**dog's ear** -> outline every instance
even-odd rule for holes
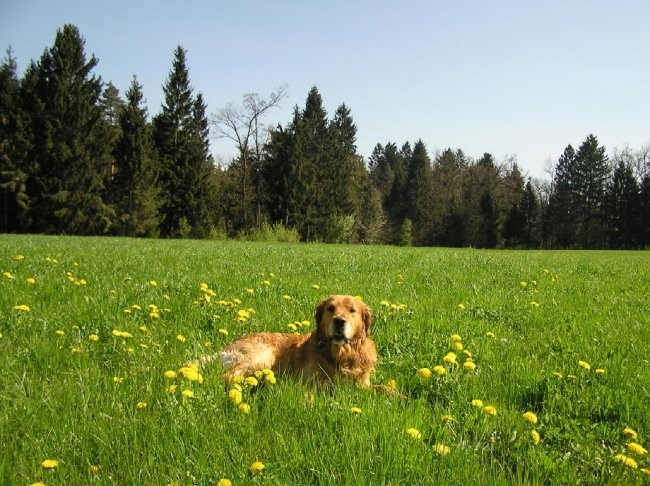
[[[365,327],[365,331],[366,335],[370,335],[370,330],[372,323],[372,314],[371,310],[365,303],[361,302],[361,311],[362,319],[364,323]]]
[[[316,308],[315,313],[316,329],[317,335],[322,336],[321,322],[326,305],[328,304],[330,299],[326,297]]]

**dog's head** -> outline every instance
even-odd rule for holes
[[[332,295],[325,299],[317,306],[315,314],[317,329],[317,333],[323,338],[334,344],[342,345],[347,344],[354,340],[362,339],[369,334],[372,321],[372,315],[368,306],[359,299],[348,295]]]

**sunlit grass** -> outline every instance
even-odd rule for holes
[[[441,484],[466,480],[481,484],[518,483],[642,483],[647,480],[650,413],[649,320],[650,256],[646,253],[569,252],[516,252],[347,246],[15,236],[0,236],[0,444],[0,483],[90,484],[214,484],[227,478],[234,484]],[[374,310],[373,334],[381,357],[373,381],[394,386],[402,398],[340,386],[331,391],[313,390],[263,371],[248,379],[225,387],[219,363],[200,370],[192,365],[198,357],[216,352],[237,337],[253,331],[308,332],[313,325],[313,308],[329,293],[359,294]]]

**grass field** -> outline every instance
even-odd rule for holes
[[[170,241],[2,235],[0,239],[0,411],[0,484],[98,484],[205,485],[228,479],[234,484],[500,484],[650,484],[650,457],[642,451],[650,447],[650,255],[646,252],[521,252],[195,241]],[[278,376],[275,384],[260,375],[257,386],[241,383],[241,399],[223,383],[219,363],[198,371],[183,366],[201,355],[214,352],[243,334],[258,330],[307,332],[313,327],[313,307],[330,293],[359,294],[374,311],[373,333],[380,355],[374,383],[395,382],[402,398],[341,385],[331,390],[311,390]]]

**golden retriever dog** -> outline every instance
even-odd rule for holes
[[[377,361],[376,345],[369,335],[372,319],[371,309],[359,299],[349,295],[333,295],[320,302],[315,311],[316,329],[308,334],[295,334],[260,332],[247,335],[228,345],[218,356],[227,370],[223,377],[230,382],[240,375],[249,375],[260,369],[270,369],[281,375],[287,375],[324,385],[332,384],[340,377],[357,383],[366,388],[387,389],[383,386],[371,386],[370,376]],[[207,357],[203,362],[211,361],[214,357]]]

